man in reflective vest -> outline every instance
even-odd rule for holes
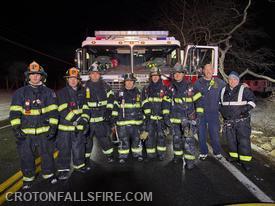
[[[117,130],[118,136],[120,140],[120,144],[118,148],[119,160],[121,164],[125,163],[126,159],[127,159],[131,149],[132,154],[134,158],[135,158],[139,161],[143,161],[142,152],[142,143],[140,137],[140,129],[143,122],[143,114],[141,106],[141,94],[139,90],[135,87],[135,83],[136,79],[132,73],[128,73],[124,75],[124,88],[120,90],[116,96],[114,103],[114,108],[112,112],[112,116],[114,120],[115,125],[117,126]]]
[[[142,93],[142,103],[143,111],[145,115],[145,128],[149,133],[149,137],[145,142],[147,157],[148,160],[154,158],[158,155],[159,160],[163,160],[165,156],[166,148],[165,136],[164,131],[165,127],[172,125],[169,118],[171,100],[167,94],[168,93],[168,89],[162,82],[160,69],[154,65],[150,70],[150,81],[149,85],[144,87]],[[167,123],[167,125],[164,124]]]
[[[192,84],[184,79],[184,75],[185,71],[181,64],[175,64],[174,71],[173,75],[174,79],[171,83],[169,90],[171,100],[170,119],[172,126],[173,144],[174,156],[174,163],[178,163],[183,157],[186,164],[186,169],[192,169],[194,166],[196,149],[194,136],[196,132],[196,116],[194,102],[198,100],[202,96],[200,92],[195,94],[193,90]]]
[[[53,155],[54,145],[54,141],[56,133],[58,121],[58,116],[56,100],[56,95],[52,90],[45,86],[43,82],[45,81],[47,75],[43,68],[37,62],[32,62],[25,73],[27,85],[16,90],[12,98],[10,109],[10,121],[17,140],[17,148],[21,164],[21,168],[23,175],[23,189],[30,189],[35,178],[35,153],[34,149],[38,146],[42,161],[41,165],[42,173],[42,177],[52,184],[56,184],[57,180],[54,174],[55,171]]]
[[[70,167],[71,161],[71,155],[73,160],[73,168],[77,171],[86,172],[85,161],[85,145],[86,139],[84,132],[86,132],[88,127],[89,116],[87,114],[83,114],[83,108],[87,108],[87,105],[85,105],[85,92],[84,88],[80,85],[80,77],[79,70],[75,67],[68,69],[65,76],[67,83],[67,85],[57,93],[57,97],[59,116],[58,134],[56,142],[57,147],[59,154],[57,160],[58,178],[61,180],[65,180],[69,178]]]
[[[221,108],[220,110],[224,120],[223,133],[224,136],[227,140],[229,151],[230,161],[239,161],[243,167],[247,171],[251,169],[249,164],[252,159],[250,137],[251,133],[250,118],[250,111],[256,106],[255,101],[255,97],[253,93],[250,89],[239,83],[239,76],[237,72],[232,71],[229,76],[228,81],[229,83],[222,89],[221,94]]]
[[[89,74],[90,80],[87,81],[85,86],[87,107],[83,110],[89,117],[90,127],[90,131],[87,139],[85,155],[86,159],[86,163],[89,164],[90,159],[93,145],[93,137],[95,136],[98,140],[103,152],[107,157],[108,162],[114,162],[113,153],[113,148],[112,143],[110,138],[111,130],[110,120],[113,107],[114,94],[109,85],[101,78],[101,74],[102,70],[100,68],[100,64],[94,62],[89,68]]]
[[[206,64],[203,69],[204,76],[197,81],[194,86],[194,90],[202,93],[202,97],[196,103],[196,111],[198,115],[199,124],[198,127],[198,132],[200,151],[199,160],[205,160],[208,155],[208,148],[206,142],[207,142],[208,130],[214,155],[218,159],[222,158],[221,152],[221,148],[219,138],[220,123],[219,120],[219,106],[221,89],[225,86],[225,82],[217,77],[214,78],[213,75],[214,70],[212,64]]]

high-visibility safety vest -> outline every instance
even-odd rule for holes
[[[12,126],[19,128],[26,134],[33,135],[37,135],[48,132],[50,128],[56,129],[58,124],[58,113],[57,111],[58,107],[56,101],[56,96],[54,92],[43,84],[38,86],[33,86],[29,85],[22,87],[15,92],[12,98],[10,109],[10,121]]]
[[[221,103],[221,108],[220,110],[223,117],[227,120],[238,119],[242,118],[247,117],[249,116],[249,112],[251,109],[256,107],[255,100],[255,96],[252,91],[248,88],[241,84],[239,84],[239,85],[232,89],[231,89],[229,85],[228,85],[222,89],[221,94],[220,105]]]

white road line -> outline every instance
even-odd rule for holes
[[[3,128],[11,127],[11,125],[5,125],[7,126],[0,127],[0,129],[5,129]]]
[[[263,202],[274,203],[274,200],[273,200],[268,196],[256,185],[250,180],[240,171],[232,164],[229,162],[224,158],[223,158],[219,160],[216,158],[229,172],[245,186],[259,201]],[[209,149],[210,152],[213,153],[212,147],[207,143],[207,145]],[[198,140],[198,138],[196,135],[196,139]]]

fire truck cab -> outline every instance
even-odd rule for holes
[[[96,61],[103,65],[104,73],[102,77],[111,85],[114,90],[118,90],[122,85],[123,79],[122,75],[126,73],[134,73],[137,79],[138,86],[142,86],[148,82],[149,72],[148,63],[156,63],[161,70],[163,80],[169,82],[171,70],[176,63],[182,63],[187,72],[186,78],[195,81],[200,76],[203,65],[210,63],[214,66],[215,70],[214,75],[217,75],[218,67],[218,48],[214,46],[208,46],[188,45],[185,50],[181,50],[180,42],[173,37],[169,37],[169,31],[95,31],[95,37],[87,37],[82,43],[82,47],[76,50],[75,60],[77,68],[80,68],[82,81],[86,81],[89,79],[88,74],[88,68]]]

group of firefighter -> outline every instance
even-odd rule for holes
[[[89,68],[89,80],[82,87],[79,69],[74,67],[67,70],[65,77],[66,81],[66,86],[56,93],[44,85],[47,75],[42,66],[35,62],[32,62],[25,73],[26,85],[14,93],[10,109],[10,120],[17,142],[17,147],[23,175],[23,189],[29,189],[32,185],[35,178],[35,160],[37,147],[42,160],[41,165],[43,179],[54,185],[58,179],[63,180],[68,179],[71,171],[71,160],[73,165],[73,170],[83,173],[92,169],[90,163],[93,145],[93,137],[96,137],[104,155],[106,155],[108,162],[114,162],[117,157],[119,163],[124,164],[130,155],[138,161],[157,159],[161,161],[165,159],[167,151],[167,130],[172,135],[173,143],[174,163],[184,162],[186,169],[192,169],[195,165],[196,155],[195,136],[198,132],[200,150],[199,159],[204,160],[208,157],[207,138],[209,133],[214,156],[218,159],[222,158],[219,134],[220,130],[219,113],[223,118],[223,135],[227,139],[229,156],[226,158],[230,161],[239,161],[245,169],[250,170],[249,163],[252,159],[250,141],[250,110],[255,107],[255,97],[248,87],[239,82],[239,75],[234,71],[230,73],[227,84],[219,78],[213,76],[213,68],[211,64],[206,64],[203,69],[203,76],[193,84],[185,79],[185,70],[182,65],[176,64],[173,69],[171,81],[169,87],[163,83],[160,69],[154,64],[149,65],[150,71],[149,83],[140,91],[135,84],[137,79],[133,73],[123,74],[124,86],[115,94],[107,83],[101,77],[102,72],[99,63],[94,63]],[[112,133],[119,144],[115,146],[110,137]],[[55,161],[53,154],[56,149],[59,153]],[[114,155],[116,147],[118,156]]]

